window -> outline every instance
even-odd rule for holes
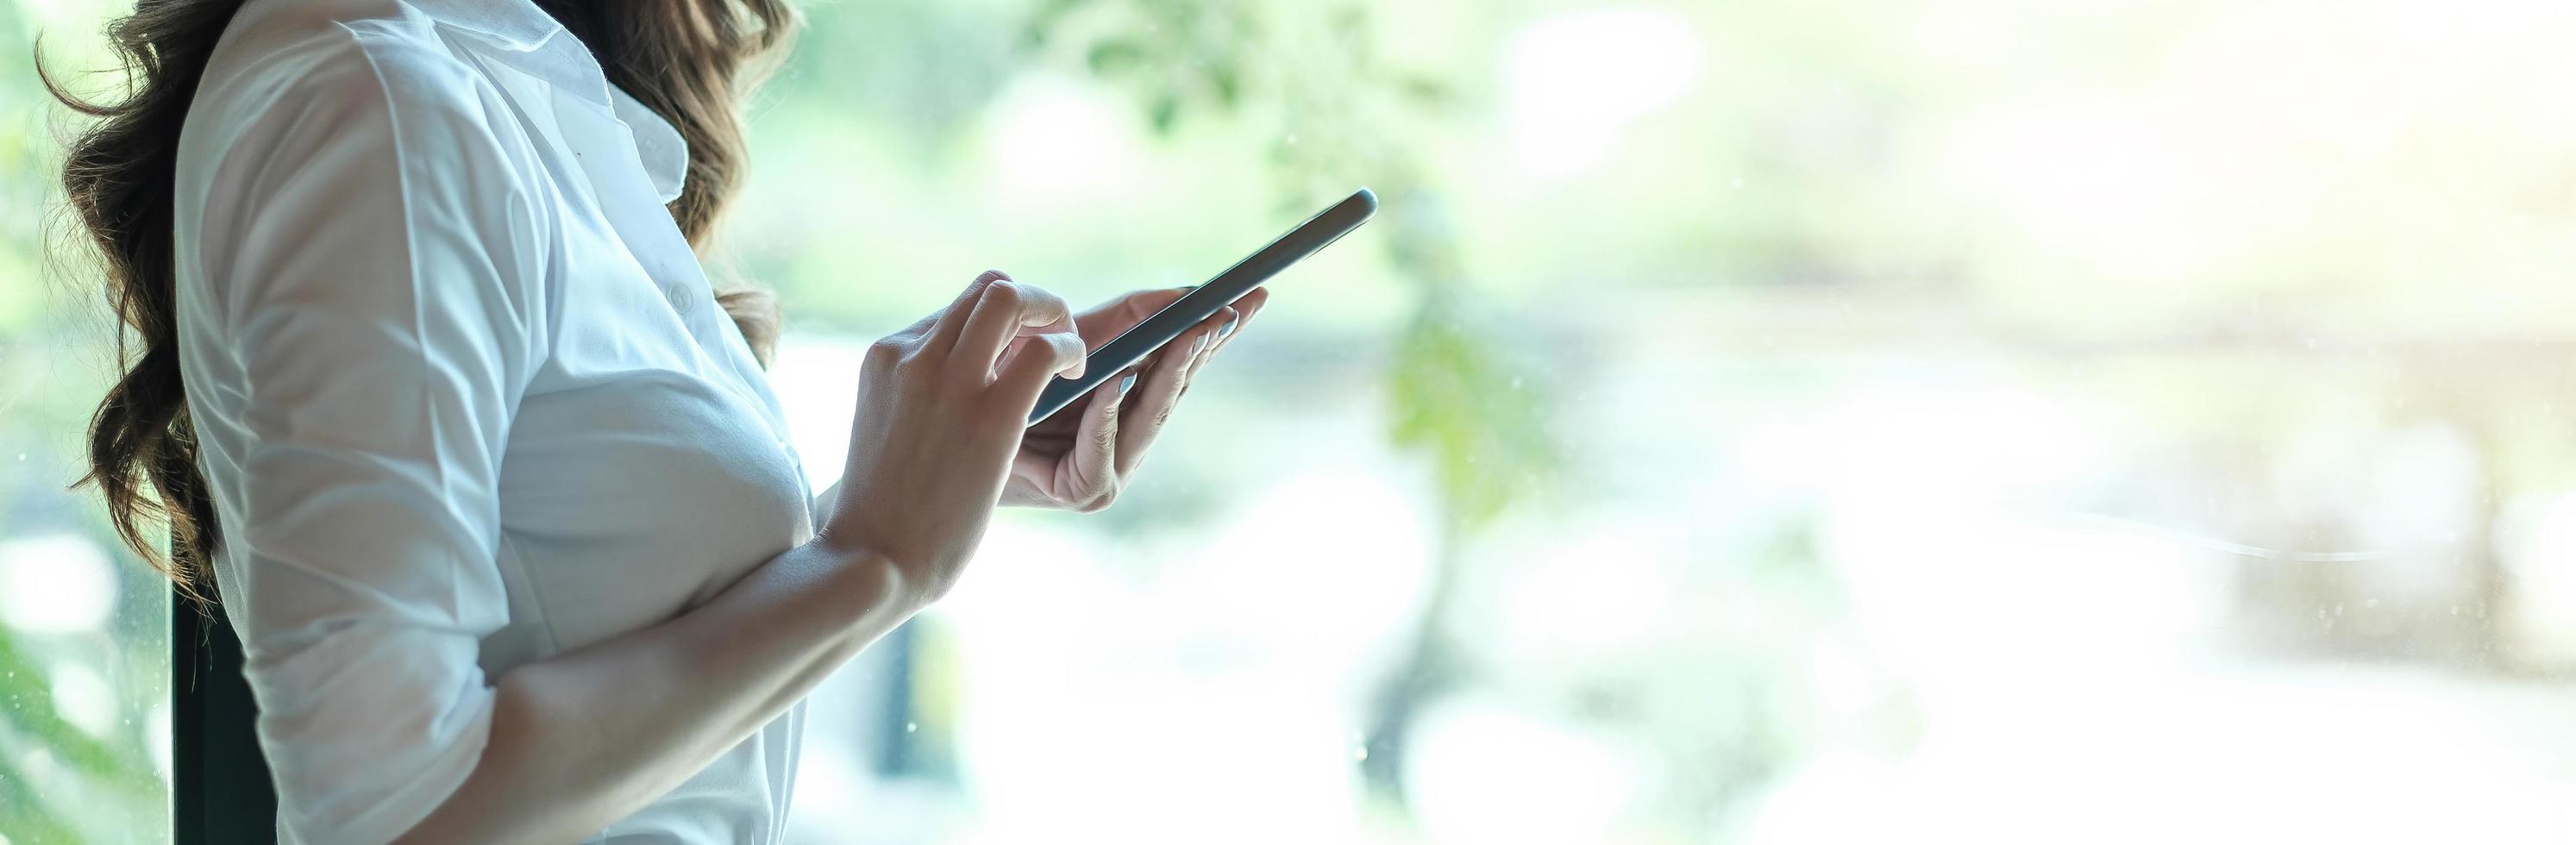
[[[97,400],[111,355],[95,287],[56,277],[48,239],[75,235],[51,217],[59,206],[57,116],[28,71],[34,35],[47,30],[47,56],[68,67],[107,67],[100,44],[87,43],[106,4],[0,4],[0,49],[10,70],[0,82],[0,842],[30,843],[163,841],[169,828],[170,733],[167,582],[122,553],[93,494],[63,489],[81,474],[82,428]]]
[[[1271,308],[1206,374],[1118,507],[1094,516],[1009,512],[953,597],[862,656],[813,695],[791,838],[798,843],[1031,841],[1600,842],[2146,841],[2557,842],[2576,837],[2566,677],[2576,658],[2576,408],[2565,377],[2575,325],[2569,31],[2575,13],[2550,4],[2330,3],[1562,3],[1053,0],[809,4],[809,30],[754,108],[752,181],[732,213],[723,264],[782,293],[791,323],[774,377],[818,486],[838,472],[860,350],[995,266],[1083,305],[1131,289],[1196,283],[1326,201],[1366,184],[1385,202],[1376,222],[1276,280]],[[51,140],[38,91],[0,85],[0,322],[0,833],[10,842],[149,840],[166,826],[165,593],[113,545],[89,497],[63,492],[105,352],[85,288],[50,297],[37,280]],[[0,47],[46,32],[65,65],[106,3],[0,4]]]

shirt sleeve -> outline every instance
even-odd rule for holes
[[[470,775],[487,740],[494,696],[477,664],[479,640],[509,622],[499,555],[498,480],[514,412],[546,343],[544,260],[524,145],[502,141],[506,112],[454,59],[396,45],[381,51],[353,32],[350,50],[315,63],[237,122],[237,139],[220,153],[205,216],[206,295],[242,383],[188,386],[238,392],[244,410],[235,421],[244,442],[225,540],[241,595],[224,597],[247,654],[245,671],[261,710],[256,730],[279,789],[280,827],[291,843],[385,843],[418,823]]]

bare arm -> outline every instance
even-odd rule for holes
[[[517,668],[499,677],[488,742],[473,773],[452,797],[400,842],[575,841],[640,808],[677,785],[785,710],[833,670],[926,604],[928,598],[892,562],[872,553],[817,540],[768,562],[708,603],[672,620]]]
[[[775,717],[858,651],[946,592],[971,555],[1001,491],[1025,416],[1048,377],[1080,365],[1082,347],[1061,300],[988,272],[945,311],[875,345],[863,374],[848,473],[821,536],[762,565],[707,603],[669,621],[512,669],[498,679],[488,743],[464,784],[399,842],[570,841],[586,836],[664,794]]]

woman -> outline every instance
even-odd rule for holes
[[[743,158],[737,103],[751,70],[789,34],[793,13],[773,0],[207,0],[148,0],[113,30],[140,78],[128,100],[77,106],[104,119],[75,143],[65,174],[72,202],[105,254],[112,298],[142,350],[94,418],[91,470],[128,542],[185,586],[215,593],[241,636],[287,842],[770,842],[778,840],[797,755],[800,698],[827,673],[950,589],[998,503],[1090,511],[1111,502],[1195,371],[1262,302],[1259,293],[1186,334],[1162,355],[1025,434],[1020,423],[1048,378],[1080,373],[1083,352],[1178,296],[1171,290],[1132,294],[1077,316],[1044,290],[985,272],[946,308],[875,344],[862,371],[844,481],[812,502],[759,358],[775,325],[756,295],[715,296],[694,257],[737,182]],[[145,537],[151,519],[168,520],[175,554],[162,561]]]

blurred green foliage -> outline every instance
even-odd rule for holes
[[[1203,3],[1186,0],[1045,0],[1034,17],[1027,41],[1039,53],[1072,52],[1091,74],[1132,91],[1154,133],[1168,137],[1188,117],[1249,122],[1254,136],[1270,138],[1268,160],[1289,213],[1317,208],[1359,185],[1374,185],[1382,201],[1374,236],[1397,275],[1413,292],[1413,315],[1398,326],[1384,368],[1390,436],[1396,446],[1429,462],[1443,522],[1425,611],[1401,660],[1386,670],[1367,717],[1367,750],[1357,766],[1380,803],[1400,814],[1406,806],[1401,758],[1419,710],[1460,680],[1456,647],[1448,642],[1446,614],[1460,585],[1468,533],[1540,489],[1561,466],[1544,402],[1546,371],[1535,367],[1535,356],[1511,357],[1511,328],[1469,304],[1476,298],[1427,148],[1408,141],[1409,133],[1448,118],[1449,84],[1384,60],[1375,46],[1383,39],[1368,4],[1330,2],[1301,4]]]
[[[1174,0],[1045,0],[1034,15],[1026,42],[1037,52],[1075,52],[1089,73],[1132,90],[1155,132],[1169,136],[1186,114],[1255,122],[1254,134],[1271,138],[1270,158],[1286,209],[1310,211],[1360,185],[1379,185],[1383,205],[1374,234],[1399,276],[1415,289],[1415,314],[1399,328],[1387,368],[1392,438],[1431,460],[1446,512],[1469,525],[1490,521],[1521,496],[1540,488],[1557,465],[1535,356],[1515,361],[1505,354],[1508,329],[1470,307],[1473,287],[1456,255],[1461,248],[1423,149],[1404,141],[1408,129],[1445,118],[1448,85],[1424,72],[1390,66],[1374,47],[1381,39],[1367,3],[1276,4]],[[1246,102],[1280,106],[1247,116]]]
[[[64,125],[34,78],[32,57],[40,34],[51,66],[75,71],[104,66],[99,45],[91,38],[98,12],[87,4],[24,4],[0,2],[0,542],[51,535],[78,537],[99,548],[114,548],[113,535],[87,495],[63,489],[77,477],[81,429],[114,356],[97,290],[89,285],[80,251],[47,247],[77,235],[62,224],[54,168]],[[76,633],[26,633],[0,623],[0,833],[16,844],[157,841],[167,827],[166,788],[150,750],[162,728],[147,716],[167,693],[164,581],[131,560],[117,558],[117,571],[100,573],[112,583],[114,613],[103,629]],[[107,80],[74,72],[74,85],[97,85]],[[12,561],[21,571],[50,561]],[[18,589],[43,588],[20,577]],[[61,566],[87,566],[87,561],[59,561]],[[96,708],[73,714],[62,707]]]

